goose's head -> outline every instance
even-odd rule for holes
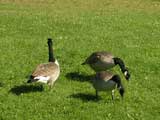
[[[129,72],[128,68],[125,68],[124,73],[124,77],[125,75],[126,80],[129,80],[130,76],[131,76]]]
[[[53,43],[52,44],[52,39],[50,38],[48,38],[48,45],[52,45]]]
[[[125,90],[123,89],[125,88],[120,88],[119,91],[120,94],[122,98],[123,98]]]

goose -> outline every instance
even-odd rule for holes
[[[98,99],[98,91],[111,91],[112,99],[113,101],[114,99],[114,92],[116,87],[117,87],[122,98],[123,98],[124,94],[125,91],[123,86],[121,82],[121,80],[119,76],[119,75],[111,73],[112,72],[104,71],[100,71],[102,72],[97,72],[94,78],[93,79],[92,83],[94,88],[95,88],[96,92],[96,96]]]
[[[103,51],[99,51],[101,52],[95,52],[90,55],[86,60],[84,60],[86,61],[81,64],[84,65],[88,64],[95,72],[104,71],[109,69],[112,68],[118,64],[120,66],[121,70],[124,75],[127,81],[128,79],[129,81],[130,75],[128,68],[127,69],[122,59],[117,57],[114,57],[111,53]]]
[[[48,84],[51,89],[52,87],[59,76],[60,74],[60,69],[59,64],[57,60],[58,59],[55,59],[53,52],[52,43],[53,45],[52,40],[51,38],[48,38],[48,42],[49,58],[48,63],[43,63],[38,65],[35,69],[30,76],[30,78],[27,82],[27,83],[38,82]]]

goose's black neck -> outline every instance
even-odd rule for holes
[[[117,63],[120,67],[122,72],[124,73],[126,70],[125,64],[124,63],[122,59],[116,57],[114,58],[114,62],[117,66]]]
[[[123,97],[125,91],[123,86],[121,82],[121,77],[120,79],[119,75],[114,75],[112,78],[112,79],[115,83],[116,81],[117,87],[119,90],[119,94],[120,92],[121,97]]]
[[[52,45],[53,43],[52,44],[52,39],[50,38],[48,38],[48,43],[49,55],[49,62],[55,62],[55,58],[54,57]]]
[[[113,81],[117,84],[117,88],[118,88],[123,85],[121,85],[121,80],[119,76],[120,75],[114,75],[112,78]]]
[[[125,77],[128,81],[130,77],[130,74],[127,68],[126,68],[124,63],[122,59],[115,57],[117,58],[113,58],[114,60],[115,65],[119,64],[118,65],[120,66],[121,70],[125,76]]]

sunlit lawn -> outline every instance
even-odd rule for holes
[[[61,119],[70,120],[111,120],[156,120],[160,119],[160,81],[159,83],[160,73],[159,71],[160,63],[159,59],[160,55],[160,1],[156,0],[100,0],[27,0],[1,0],[0,3],[0,120],[7,120],[63,120]],[[100,50],[111,51],[116,56],[122,58],[130,69],[132,77],[130,82],[127,82],[120,71],[118,66],[111,70],[120,75],[126,90],[125,96],[122,101],[117,91],[116,93],[116,100],[112,102],[110,93],[100,93],[100,100],[95,99],[95,90],[88,81],[88,76],[94,74],[93,70],[86,66],[81,66],[81,64],[88,55],[93,52]],[[54,42],[54,49],[55,55],[59,62],[61,67],[61,74],[54,87],[50,92],[46,84],[42,89],[39,84],[26,84],[27,78],[37,64],[47,62],[48,58],[47,37],[53,38]],[[75,76],[70,76],[72,72]]]

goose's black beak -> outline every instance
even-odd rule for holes
[[[122,98],[123,98],[124,94],[124,92],[125,92],[123,88],[119,90],[119,92]]]
[[[87,63],[84,62],[80,65],[85,65]]]

